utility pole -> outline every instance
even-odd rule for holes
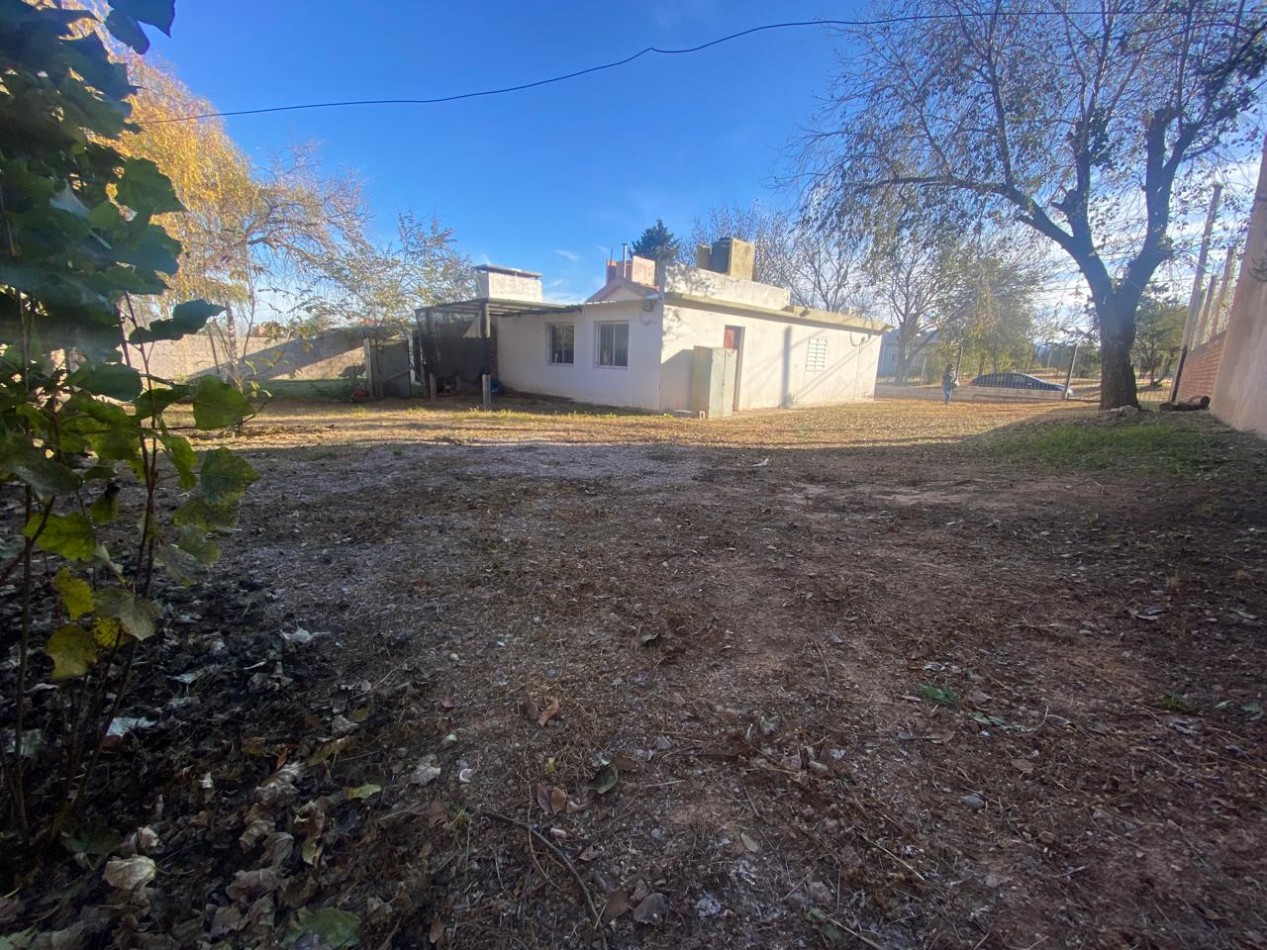
[[[1183,340],[1172,386],[1170,401],[1177,401],[1182,374],[1201,308],[1204,294],[1203,287],[1211,237],[1221,198],[1222,185],[1215,184],[1206,221],[1184,329]]]

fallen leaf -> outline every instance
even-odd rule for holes
[[[667,906],[666,896],[658,892],[653,892],[633,910],[633,918],[637,923],[649,925],[659,924],[662,919]]]
[[[442,919],[436,918],[430,926],[428,938],[430,943],[434,945],[439,943],[443,936],[445,927]]]
[[[1010,762],[1017,770],[1025,774],[1031,774],[1035,768],[1034,764],[1030,761],[1023,759],[1015,759]]]
[[[545,727],[548,722],[556,716],[560,710],[560,705],[558,699],[551,699],[550,703],[539,715],[537,721],[541,727]]]
[[[442,802],[438,800],[432,800],[426,808],[425,813],[429,826],[433,828],[448,822],[448,815],[447,810]]]
[[[618,918],[630,910],[632,906],[628,897],[622,889],[611,892],[601,914],[602,923],[608,923]]]
[[[520,708],[524,718],[531,720],[536,720],[541,713],[537,704],[532,698],[528,697],[523,700]]]
[[[646,646],[652,645],[660,639],[661,634],[658,632],[650,632],[641,634],[639,638],[641,645]]]
[[[583,862],[589,862],[594,860],[597,856],[597,852],[595,847],[591,845],[581,852],[577,859]]]
[[[350,788],[346,790],[346,797],[350,800],[367,799],[382,791],[382,786],[370,783],[361,786]]]
[[[151,858],[138,856],[127,859],[113,859],[107,863],[104,873],[104,878],[111,886],[127,891],[133,891],[149,883],[155,878],[157,871],[156,863]]]
[[[552,813],[557,814],[566,807],[568,799],[567,792],[562,788],[557,786],[550,789],[549,796],[549,802]]]
[[[536,801],[539,807],[544,813],[551,813],[550,792],[550,787],[543,783],[539,783],[536,787]]]
[[[305,934],[313,934],[320,938],[321,946],[330,950],[336,950],[357,946],[359,941],[360,918],[356,915],[346,911],[328,907],[314,911],[305,907],[300,909],[287,928],[287,942],[297,945]]]
[[[745,832],[741,832],[740,839],[743,846],[748,852],[754,853],[759,852],[760,848],[759,844],[749,835]]]
[[[606,794],[614,789],[619,781],[619,771],[614,763],[608,763],[597,775],[591,786],[595,792],[601,795]]]
[[[451,710],[457,707],[458,703],[456,699],[452,697],[446,697],[440,700],[440,707],[446,710]]]
[[[322,764],[333,758],[337,758],[337,754],[355,743],[355,736],[345,736],[323,743],[309,758],[306,763],[311,766]]]

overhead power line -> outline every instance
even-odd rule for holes
[[[858,28],[875,27],[912,22],[961,19],[969,14],[951,13],[910,15],[870,19],[829,19],[783,22],[761,25],[720,37],[691,47],[675,48],[646,47],[622,59],[547,78],[515,85],[430,98],[382,98],[305,103],[235,110],[218,111],[149,121],[153,124],[331,108],[398,105],[436,105],[464,100],[510,94],[574,79],[627,65],[647,55],[675,56],[692,54],[751,35],[776,30],[812,27]],[[1039,17],[1084,15],[1083,11],[1027,11],[1013,16]]]

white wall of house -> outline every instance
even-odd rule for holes
[[[738,381],[738,410],[854,402],[873,397],[882,336],[835,326],[813,325],[770,317],[758,317],[742,313],[669,304],[664,309],[664,329],[660,379],[659,408],[666,409],[689,409],[692,358],[694,346],[722,347],[727,325],[741,329]]]
[[[659,409],[660,347],[660,309],[644,310],[642,300],[589,304],[579,312],[545,315],[512,315],[498,318],[497,345],[499,379],[507,388],[527,393],[560,396],[594,404]],[[599,365],[599,326],[603,324],[627,324],[629,333],[628,367]],[[574,353],[571,365],[550,362],[550,324],[574,326]]]
[[[776,310],[789,306],[791,293],[788,289],[749,280],[743,280],[712,271],[695,268],[680,264],[666,265],[664,276],[664,290],[668,292],[763,307]]]

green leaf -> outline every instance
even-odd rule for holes
[[[123,645],[125,634],[119,619],[112,617],[98,617],[93,622],[92,631],[93,637],[100,648],[111,649]]]
[[[237,509],[231,506],[220,506],[209,504],[205,498],[196,497],[180,507],[173,513],[172,520],[174,525],[196,527],[206,531],[221,529],[230,529],[236,527],[238,520]]]
[[[146,640],[155,633],[155,622],[160,614],[157,605],[126,590],[114,588],[98,591],[96,597],[98,615],[117,619],[126,633],[138,640]]]
[[[598,794],[606,794],[613,790],[619,782],[619,773],[615,763],[608,763],[598,774],[590,786]]]
[[[225,308],[199,299],[179,304],[172,308],[171,317],[154,321],[147,327],[138,327],[129,334],[129,342],[138,345],[161,340],[177,340],[187,335],[200,331],[209,319],[224,312]]]
[[[81,484],[80,477],[68,467],[45,457],[38,451],[29,449],[21,455],[8,461],[7,466],[10,472],[20,481],[27,485],[39,496],[48,497],[73,494]]]
[[[117,186],[117,200],[140,215],[149,215],[183,211],[183,206],[177,197],[170,181],[152,160],[141,158],[127,158],[124,163],[122,177]]]
[[[207,535],[207,530],[191,525],[182,525],[176,547],[190,555],[203,565],[210,564],[217,560],[220,555],[220,549]]]
[[[218,448],[204,453],[200,476],[201,495],[212,505],[221,506],[235,503],[258,476],[247,462],[227,448]]]
[[[251,407],[247,399],[238,389],[214,376],[204,376],[199,378],[194,388],[192,400],[195,424],[199,429],[205,430],[226,428],[237,424],[251,414]]]
[[[195,467],[197,463],[197,456],[189,440],[181,436],[165,433],[160,436],[160,440],[167,451],[169,459],[178,474],[180,487],[187,490],[193,488],[196,484]]]
[[[202,566],[196,558],[174,545],[166,544],[155,549],[154,556],[155,563],[166,571],[169,576],[177,583],[186,586],[196,583],[201,576]]]
[[[142,230],[133,238],[125,242],[115,242],[114,249],[116,258],[122,262],[147,271],[155,271],[170,275],[176,273],[179,267],[180,243],[173,238],[159,225],[151,224]]]
[[[288,945],[295,946],[307,933],[320,938],[322,947],[331,950],[354,947],[359,945],[360,918],[355,914],[335,908],[322,908],[315,911],[305,907],[298,911],[295,918],[288,924],[285,940]]]
[[[118,503],[119,487],[114,484],[108,484],[100,497],[89,505],[88,512],[94,524],[99,525],[108,524],[116,518],[118,511]]]
[[[146,53],[150,45],[149,40],[138,22],[131,16],[118,10],[112,10],[105,20],[105,26],[114,37],[140,54]]]
[[[119,363],[88,363],[70,375],[67,381],[68,384],[94,394],[122,401],[134,400],[141,392],[142,384],[140,373],[132,367]]]
[[[42,515],[36,513],[31,516],[23,531],[25,537],[34,539],[37,547],[49,553],[57,554],[72,560],[88,562],[93,559],[97,546],[95,531],[87,518],[78,512],[65,515],[50,515],[41,530]]]
[[[174,0],[113,0],[111,6],[140,22],[154,26],[169,36],[175,15]]]
[[[61,595],[64,606],[70,619],[75,620],[94,609],[94,603],[93,592],[89,584],[81,578],[71,575],[68,568],[64,566],[58,571],[54,581],[55,588]]]
[[[950,689],[925,684],[920,686],[920,692],[923,697],[938,705],[958,706],[960,701],[956,692]]]
[[[100,202],[90,211],[88,220],[91,225],[99,230],[108,231],[120,226],[124,222],[117,205],[113,201],[106,200]]]
[[[346,789],[346,797],[350,800],[360,800],[367,799],[382,791],[381,785],[371,783],[356,787]]]
[[[83,676],[96,660],[98,653],[98,646],[91,633],[76,624],[67,624],[57,629],[50,637],[45,647],[45,651],[54,662],[53,679],[58,681]]]
[[[160,387],[151,389],[141,393],[133,402],[137,419],[148,419],[160,415],[166,408],[186,397],[190,391],[189,386],[179,385],[174,385],[170,387]]]

